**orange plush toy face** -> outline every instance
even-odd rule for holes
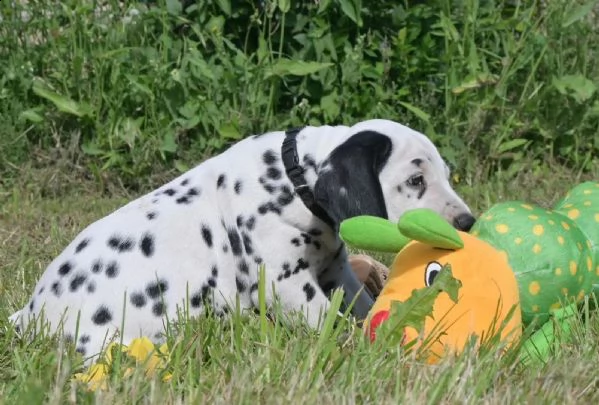
[[[450,264],[454,278],[461,282],[457,303],[451,300],[448,294],[442,291],[436,299],[433,310],[433,318],[427,317],[422,332],[410,327],[405,328],[405,342],[418,341],[434,335],[438,331],[444,332],[430,347],[430,361],[434,362],[438,357],[443,356],[446,347],[460,352],[474,333],[480,338],[496,335],[500,329],[503,341],[512,341],[520,336],[521,324],[518,289],[515,276],[508,263],[506,256],[493,248],[488,244],[466,233],[458,232],[465,246],[456,250],[441,249],[416,241],[409,243],[396,257],[391,267],[388,280],[371,311],[371,337],[375,332],[376,328],[388,315],[393,301],[407,301],[413,290],[431,286],[435,278],[446,264]],[[506,325],[501,329],[509,313],[510,317]]]
[[[517,280],[506,255],[485,242],[470,234],[457,231],[436,213],[425,209],[416,209],[404,213],[396,226],[382,219],[364,216],[346,220],[341,225],[341,236],[349,245],[366,250],[393,252],[398,252],[390,269],[388,280],[373,306],[365,323],[366,330],[372,340],[379,338],[382,323],[393,329],[397,323],[392,322],[394,311],[408,311],[412,305],[423,313],[430,313],[431,298],[424,305],[421,297],[430,287],[439,292],[432,302],[432,317],[426,316],[423,322],[411,322],[403,331],[403,344],[413,342],[416,347],[426,344],[428,362],[434,362],[448,352],[461,352],[475,334],[478,345],[491,337],[500,337],[503,342],[509,345],[521,336],[522,325]],[[442,287],[447,280],[452,280],[452,288]],[[401,310],[393,302],[404,303]]]

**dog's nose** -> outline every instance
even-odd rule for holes
[[[453,222],[453,226],[458,230],[466,232],[470,231],[470,230],[476,221],[476,219],[471,214],[467,213],[462,213],[455,217]]]

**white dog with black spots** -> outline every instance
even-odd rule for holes
[[[118,337],[126,344],[136,337],[147,336],[159,344],[164,338],[166,319],[173,320],[184,308],[190,316],[198,316],[208,305],[214,313],[224,315],[234,308],[237,296],[242,309],[254,309],[258,304],[258,277],[260,264],[265,268],[267,305],[272,305],[276,297],[285,311],[299,311],[311,327],[318,328],[323,312],[328,310],[330,293],[340,286],[345,292],[345,303],[356,298],[353,315],[364,318],[374,301],[350,269],[345,248],[338,235],[338,226],[344,219],[358,215],[374,215],[395,221],[408,209],[423,207],[434,209],[458,229],[469,230],[474,221],[471,211],[450,185],[448,167],[433,144],[425,135],[393,121],[375,119],[348,126],[312,126],[290,131],[277,131],[249,137],[237,143],[221,154],[211,158],[159,188],[129,203],[88,226],[51,262],[37,283],[27,304],[9,318],[22,333],[29,325],[34,331],[42,325],[50,332],[62,332],[63,337],[74,342],[77,351],[91,359],[112,339]]]

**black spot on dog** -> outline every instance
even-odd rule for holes
[[[244,232],[242,232],[242,235],[243,243],[246,254],[250,255],[253,254],[253,250],[252,241],[248,234],[247,234]]]
[[[115,278],[118,274],[120,269],[118,263],[115,261],[113,261],[108,264],[106,268],[105,273],[108,278]]]
[[[38,295],[40,295],[44,292],[45,288],[43,285],[39,290],[38,293]]]
[[[87,276],[84,274],[77,274],[71,279],[70,286],[70,291],[74,292],[78,290],[85,282],[87,280]]]
[[[283,186],[281,189],[281,194],[278,196],[277,201],[280,205],[285,206],[290,204],[294,200],[294,196],[288,186]]]
[[[34,306],[34,301],[33,298],[29,304],[29,311],[32,312],[33,312]]]
[[[297,264],[293,272],[293,274],[297,274],[300,270],[307,269],[309,268],[309,263],[304,259],[303,258],[299,258],[297,262]]]
[[[103,325],[111,321],[112,319],[112,315],[108,308],[106,306],[102,305],[95,311],[95,312],[92,316],[92,321],[97,325]]]
[[[228,238],[232,251],[232,253],[236,256],[240,256],[242,253],[241,239],[238,232],[234,229],[227,229],[227,234]]]
[[[152,282],[147,285],[145,290],[147,294],[150,298],[155,299],[159,297],[162,293],[168,290],[168,283],[166,280],[162,279],[155,282]]]
[[[163,193],[171,197],[176,194],[176,190],[175,190],[171,188],[164,190],[164,192]]]
[[[402,193],[403,191],[403,189],[401,185],[398,185],[397,188],[398,193]]]
[[[192,196],[198,196],[200,194],[200,190],[194,187],[192,187],[187,191],[186,195],[191,197]]]
[[[165,306],[163,302],[159,301],[158,301],[153,304],[152,309],[153,314],[158,317],[163,315],[165,311]]]
[[[213,277],[209,278],[207,284],[208,282],[209,287],[214,288],[215,288],[217,284],[216,285],[216,281]]]
[[[51,285],[51,290],[56,297],[60,297],[62,293],[62,288],[61,284],[57,281]]]
[[[100,273],[101,272],[103,267],[103,263],[98,259],[92,264],[91,271],[96,274]]]
[[[84,334],[80,336],[79,341],[82,344],[87,344],[90,340],[91,339],[90,335]]]
[[[242,280],[238,277],[236,277],[236,286],[237,290],[239,293],[243,293],[246,291],[247,287],[243,280]]]
[[[176,199],[176,203],[179,204],[188,204],[192,201],[191,200],[187,194]]]
[[[316,293],[315,287],[310,284],[311,283],[307,283],[303,286],[303,290],[306,296],[306,301],[309,302],[313,299]]]
[[[224,188],[226,187],[226,178],[225,174],[220,174],[217,179],[217,189]]]
[[[315,240],[313,243],[313,246],[318,250],[322,249],[321,248],[321,243],[319,241]]]
[[[331,291],[336,287],[336,283],[334,281],[330,281],[322,285],[322,290],[326,293],[328,294]]]
[[[246,228],[251,231],[252,230],[253,230],[255,226],[256,218],[253,216],[251,216],[245,223]]]
[[[310,235],[302,232],[300,235],[303,239],[303,241],[305,244],[309,244],[312,243],[312,239]]]
[[[411,163],[417,167],[420,167],[422,165],[423,161],[422,159],[416,158],[411,161]]]
[[[274,167],[269,167],[267,170],[266,174],[268,178],[275,180],[277,180],[281,178],[281,171],[278,169]]]
[[[202,225],[201,228],[202,237],[204,241],[209,248],[212,248],[213,245],[212,234],[211,230],[206,225]]]
[[[263,157],[263,162],[267,165],[271,165],[277,162],[277,157],[274,151],[272,150],[268,150],[264,152]]]
[[[144,307],[146,304],[147,300],[144,294],[139,292],[137,293],[132,293],[130,297],[130,300],[131,304],[138,308]]]
[[[406,198],[407,197],[409,200],[411,198],[411,194],[407,194]]]
[[[160,201],[159,200],[155,198],[156,199],[152,199],[152,204],[156,204]]]
[[[66,343],[69,344],[73,343],[74,342],[74,338],[72,334],[68,333],[66,333],[63,338]]]
[[[110,248],[120,253],[132,250],[134,246],[134,242],[131,238],[127,238],[123,239],[117,235],[113,235],[108,239],[107,244]]]
[[[216,265],[214,265],[211,270],[211,273],[213,277],[217,277],[218,275],[218,269]]]
[[[184,179],[181,183],[180,182],[181,186],[187,186],[189,183],[189,179]]]
[[[222,249],[224,253],[228,253],[229,249],[229,246],[227,244],[223,244]]]
[[[238,227],[242,227],[243,225],[243,217],[242,215],[238,215],[236,219],[237,228]]]
[[[264,261],[263,260],[261,257],[256,256],[255,258],[254,256],[254,262],[259,265],[260,264]]]
[[[153,255],[155,249],[154,238],[151,234],[145,233],[142,237],[140,245],[140,248],[144,256],[149,257]]]
[[[238,265],[238,268],[241,273],[245,274],[249,274],[249,268],[248,264],[245,260],[241,260]]]
[[[278,215],[282,214],[281,213],[281,209],[271,202],[270,202],[263,204],[258,207],[258,213],[262,215],[264,215],[269,212],[273,212]]]
[[[322,235],[322,231],[321,230],[317,228],[313,228],[308,231],[309,234],[313,236],[318,236]]]
[[[86,354],[86,349],[84,347],[80,346],[79,345],[76,349],[76,352],[82,354],[80,355],[85,356]]]
[[[58,273],[61,276],[65,276],[69,274],[71,272],[72,268],[72,264],[70,262],[66,262],[59,266]]]
[[[300,238],[295,238],[291,239],[291,244],[293,244],[295,246],[299,247],[301,244],[300,240],[298,239]]]
[[[238,181],[236,181],[234,185],[234,189],[235,193],[239,195],[241,193],[242,189],[242,183],[239,179]]]
[[[88,246],[88,245],[90,241],[88,238],[84,238],[86,239],[81,240],[75,249],[75,253],[79,253]]]
[[[264,184],[263,187],[269,194],[273,194],[276,190],[276,187],[272,185],[267,183],[268,184]]]
[[[316,163],[314,159],[311,155],[307,154],[303,156],[303,159],[304,165],[310,167],[314,170],[316,171],[317,165],[316,167]]]
[[[94,293],[96,289],[96,285],[94,281],[88,283],[87,288],[88,293]]]
[[[148,220],[152,220],[156,218],[157,214],[156,212],[148,212],[146,215],[146,216]]]

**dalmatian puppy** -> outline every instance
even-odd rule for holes
[[[134,200],[88,226],[51,262],[37,283],[27,304],[9,318],[19,330],[62,332],[63,337],[74,342],[77,350],[89,359],[98,354],[111,339],[118,338],[125,344],[142,335],[162,343],[166,325],[183,313],[190,317],[197,316],[206,308],[223,315],[236,305],[237,298],[242,309],[252,309],[258,306],[259,267],[264,265],[267,304],[272,305],[276,298],[285,312],[299,311],[311,327],[318,328],[320,320],[330,304],[330,293],[337,288],[343,288],[347,302],[355,300],[354,316],[365,317],[373,302],[349,265],[346,250],[338,235],[338,226],[344,219],[358,215],[374,215],[396,221],[408,208],[427,207],[439,213],[458,229],[467,230],[475,223],[471,211],[450,185],[448,168],[434,145],[425,135],[393,121],[373,119],[350,126],[311,126],[296,130],[271,132],[246,138],[157,189]]]

